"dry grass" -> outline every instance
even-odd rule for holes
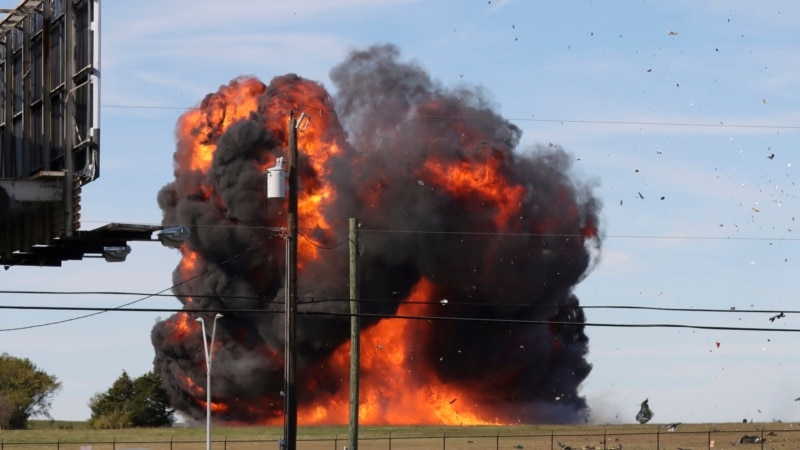
[[[402,427],[362,426],[359,431],[359,450],[384,450],[437,449],[450,450],[527,449],[560,450],[562,445],[574,449],[616,449],[620,444],[624,450],[679,449],[778,449],[800,449],[800,424],[784,423],[729,423],[725,424],[683,424],[674,433],[659,425],[533,425],[502,427],[479,426],[459,427],[430,426]],[[135,449],[164,450],[193,450],[205,447],[205,427],[182,427],[155,429],[90,430],[81,422],[34,422],[31,430],[1,431],[2,450],[79,450],[85,446],[91,446],[91,450],[118,450]],[[277,442],[283,429],[274,427],[213,427],[212,432],[213,448],[228,450],[249,450],[278,449]],[[342,450],[347,442],[347,428],[343,426],[299,427],[297,449],[308,450]],[[765,444],[740,444],[739,439],[746,435],[766,438]]]

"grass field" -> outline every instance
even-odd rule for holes
[[[800,423],[728,423],[724,424],[682,424],[673,433],[658,424],[635,425],[529,425],[500,427],[490,426],[418,426],[408,427],[362,426],[359,430],[359,450],[386,449],[398,450],[415,449],[450,449],[454,450],[517,449],[617,449],[621,445],[623,450],[666,449],[778,449],[800,449]],[[149,429],[91,430],[85,422],[33,421],[29,430],[0,430],[0,450],[37,450],[41,449],[62,450],[188,450],[205,448],[206,429],[202,426]],[[213,448],[221,450],[247,450],[278,449],[277,440],[283,435],[280,427],[212,427]],[[342,450],[347,442],[347,426],[342,426],[299,427],[297,448],[305,450]],[[739,443],[743,436],[763,437],[766,441],[749,444]]]

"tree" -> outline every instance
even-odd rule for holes
[[[174,410],[170,407],[168,394],[163,387],[161,378],[152,371],[132,380],[125,370],[107,392],[95,394],[88,402],[92,412],[90,424],[93,428],[106,429],[114,429],[136,427],[169,427],[176,421]]]
[[[40,369],[28,359],[14,357],[2,352],[0,356],[0,429],[26,429],[30,417],[41,416],[51,418],[49,413],[55,393],[61,388],[61,384],[55,376],[46,373]]]

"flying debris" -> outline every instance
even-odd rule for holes
[[[678,426],[682,424],[681,422],[677,422],[679,423],[674,423],[666,425],[663,426],[668,429],[668,432],[673,432],[677,430]]]
[[[777,319],[784,318],[785,316],[786,315],[782,312],[780,312],[780,313],[769,318],[770,323],[771,322],[773,322]]]
[[[649,399],[647,399],[641,403],[640,409],[636,416],[636,420],[641,424],[644,424],[650,421],[654,415],[654,414],[650,408],[648,403]]]
[[[774,159],[775,155],[774,153],[771,154],[766,157],[771,160]]]

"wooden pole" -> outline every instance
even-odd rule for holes
[[[358,247],[358,225],[355,218],[349,218],[349,225],[349,253],[350,275],[349,281],[350,291],[350,301],[351,325],[350,329],[351,347],[350,372],[349,423],[348,450],[358,450],[358,424],[359,402],[360,334],[359,300]]]
[[[296,326],[297,270],[298,214],[298,179],[297,170],[298,160],[297,137],[297,123],[293,110],[290,114],[288,140],[289,149],[288,176],[289,191],[288,195],[287,218],[288,236],[287,240],[288,250],[288,258],[287,262],[288,280],[285,314],[285,412],[284,434],[287,450],[296,450],[297,425],[296,370],[295,366],[296,354]]]

